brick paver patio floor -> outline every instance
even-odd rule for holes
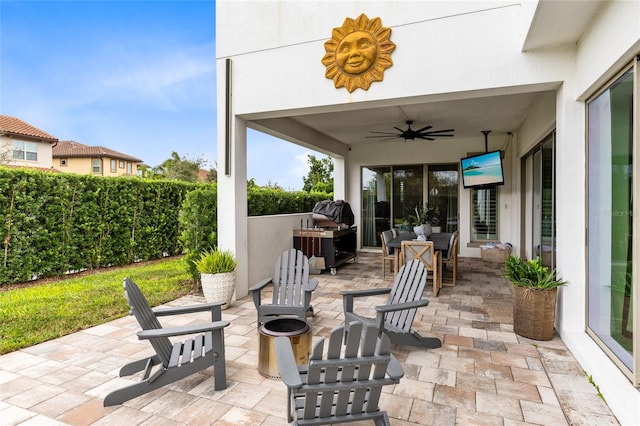
[[[503,277],[502,265],[485,263],[478,259],[460,258],[460,275],[456,287],[444,287],[438,297],[432,297],[429,285],[424,295],[431,300],[429,306],[419,310],[413,327],[423,335],[439,337],[444,342],[442,348],[429,350],[404,346],[393,346],[393,352],[404,367],[405,375],[397,385],[386,387],[380,405],[388,412],[392,425],[618,425],[617,421],[559,337],[541,343],[514,335],[511,314],[511,287]],[[258,337],[255,308],[249,295],[235,302],[222,313],[231,324],[225,330],[228,389],[214,392],[211,371],[202,372],[119,406],[103,408],[103,398],[108,392],[136,379],[116,377],[119,367],[152,352],[148,343],[137,339],[138,326],[132,316],[120,319],[0,357],[0,423],[4,425],[210,425],[287,425],[285,387],[279,380],[265,378],[258,373]],[[391,286],[391,279],[381,280],[380,254],[360,253],[357,262],[344,264],[334,276],[327,273],[318,276],[320,283],[312,299],[316,316],[309,318],[315,341],[343,322],[341,290]],[[208,321],[207,314],[161,319],[165,325],[179,325]],[[176,305],[204,302],[203,297],[187,296],[170,303]],[[383,298],[371,298],[356,306],[363,311],[383,302]]]

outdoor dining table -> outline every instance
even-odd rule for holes
[[[417,236],[415,233],[411,232],[400,233],[396,238],[394,238],[387,243],[387,248],[393,250],[394,260],[394,273],[397,274],[399,267],[400,252],[402,241],[411,241],[416,240]],[[448,250],[451,233],[433,233],[425,240],[434,242],[434,249],[437,250],[446,252]]]

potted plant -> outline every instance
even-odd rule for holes
[[[409,225],[409,226],[414,228],[414,232],[419,235],[425,235],[428,237],[433,232],[433,228],[439,221],[439,208],[434,205],[425,204],[424,206],[416,206],[414,210],[416,215],[409,215],[406,221]],[[416,228],[421,228],[421,230],[417,230]]]
[[[542,261],[539,256],[530,260],[525,260],[510,254],[505,263],[506,272],[505,277],[513,283],[514,294],[513,307],[513,316],[514,332],[518,335],[536,340],[549,340],[553,339],[555,318],[557,291],[558,287],[566,284],[567,282],[558,278],[556,271],[542,265]]]
[[[194,263],[199,273],[203,292],[205,298],[208,303],[224,302],[222,309],[229,308],[235,288],[235,270],[237,265],[237,261],[233,253],[228,250],[219,250],[216,248],[212,248],[201,253]]]

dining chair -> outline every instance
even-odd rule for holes
[[[454,231],[451,235],[449,243],[448,250],[442,256],[443,268],[442,275],[444,278],[444,269],[447,263],[452,265],[452,283],[445,283],[443,279],[443,285],[450,286],[455,286],[458,273],[458,261],[457,256],[459,240],[458,237],[458,231]]]
[[[382,251],[382,278],[385,279],[386,269],[386,262],[389,261],[389,270],[393,275],[394,267],[394,262],[395,262],[393,254],[389,252],[389,247],[388,249],[387,244],[393,237],[392,230],[386,230],[381,233]]]
[[[442,265],[442,259],[440,251],[436,251],[432,241],[402,241],[400,254],[401,258],[401,264],[404,264],[416,259],[420,260],[425,265],[425,269],[432,272],[433,276],[433,288],[432,293],[435,298],[438,294],[439,290],[442,286],[442,279],[441,275]]]

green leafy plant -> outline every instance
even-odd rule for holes
[[[215,247],[217,244],[217,185],[214,183],[194,190],[188,193],[185,197],[179,216],[180,231],[179,242],[183,250],[184,255],[183,259],[187,269],[197,284],[199,278],[199,274],[194,262],[203,251],[210,247]]]
[[[552,289],[567,284],[567,281],[558,278],[556,269],[551,270],[547,267],[542,265],[542,261],[539,256],[534,259],[526,260],[510,254],[505,263],[506,272],[504,276],[516,286],[538,289]]]
[[[427,204],[423,205],[419,205],[415,207],[415,215],[410,215],[404,220],[410,227],[417,225],[424,224],[437,225],[440,219],[440,212],[438,206],[434,205]]]
[[[606,403],[606,401],[598,386],[593,379],[592,375],[587,375],[589,374],[585,371],[583,371],[584,373],[587,377],[590,384],[594,386],[597,392],[597,394],[602,400],[602,401]]]
[[[230,272],[234,271],[237,265],[237,261],[233,253],[229,250],[220,250],[213,248],[215,249],[204,250],[194,262],[197,269],[200,273],[213,274]]]

